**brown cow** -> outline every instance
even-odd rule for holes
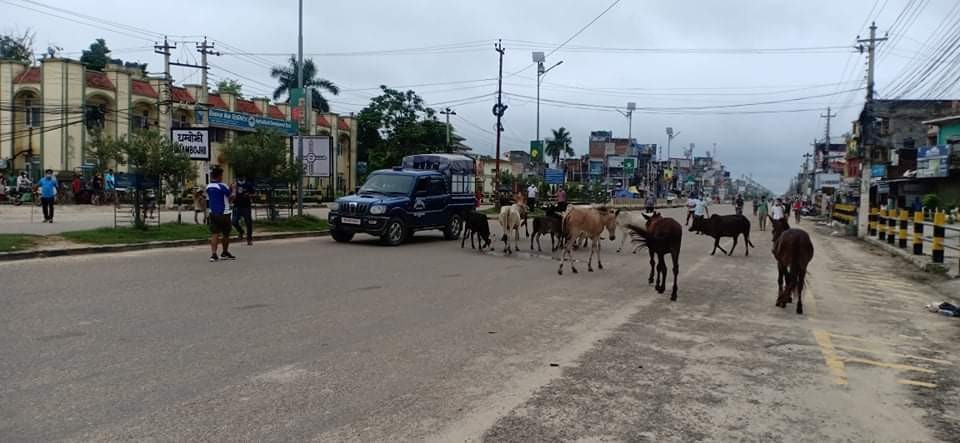
[[[600,245],[600,236],[605,228],[608,232],[611,240],[615,240],[616,216],[619,210],[614,211],[605,207],[585,209],[576,208],[570,209],[564,217],[562,224],[562,230],[564,237],[564,251],[561,255],[561,262],[557,273],[562,275],[565,261],[569,255],[571,262],[571,269],[573,273],[577,273],[571,250],[575,239],[579,239],[582,234],[591,240],[591,251],[588,260],[588,271],[593,273],[592,262],[593,255],[597,255],[599,269],[603,269],[599,253]]]
[[[814,248],[808,234],[800,229],[786,229],[775,235],[777,237],[774,244],[773,253],[778,265],[778,295],[776,306],[785,308],[787,303],[792,303],[792,295],[795,291],[797,297],[797,303],[796,314],[803,314],[802,296],[808,264],[812,260],[814,253]],[[775,232],[779,223],[775,222],[774,226]],[[786,225],[785,221],[781,226]]]
[[[652,216],[643,215],[647,220],[645,228],[628,223],[627,227],[631,232],[635,242],[645,245],[649,249],[651,270],[648,282],[654,284],[654,268],[656,268],[656,283],[655,288],[658,293],[664,293],[666,288],[667,268],[665,261],[665,255],[670,252],[672,260],[674,280],[670,300],[676,302],[678,290],[677,280],[679,271],[679,254],[681,246],[683,228],[675,219],[662,217],[660,213],[655,212]],[[654,260],[654,254],[658,255],[659,263]]]

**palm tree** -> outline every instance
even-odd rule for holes
[[[575,155],[575,151],[570,146],[572,140],[569,132],[563,127],[559,127],[561,128],[552,130],[553,138],[548,140],[545,149],[545,154],[553,159],[554,164],[559,165],[559,160],[562,155],[569,156]]]
[[[316,67],[312,59],[305,59],[303,67],[303,71],[304,87],[314,87],[312,97],[312,107],[321,112],[329,112],[330,108],[329,103],[318,90],[325,90],[334,95],[339,95],[339,88],[332,82],[328,80],[315,78],[317,74]],[[298,82],[298,65],[296,57],[291,55],[288,66],[276,66],[271,69],[271,76],[277,79],[279,84],[275,90],[273,96],[274,100],[280,99],[283,95],[287,95],[289,100],[289,92],[293,89],[297,88]]]

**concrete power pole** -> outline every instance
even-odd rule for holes
[[[208,103],[208,70],[209,70],[207,58],[208,55],[221,55],[217,52],[212,51],[214,44],[208,42],[205,36],[203,42],[196,47],[201,56],[201,81],[200,96],[198,100],[200,108],[207,112],[209,108]],[[203,162],[204,176],[209,183],[209,161]]]
[[[161,105],[160,110],[161,129],[165,134],[169,134],[172,127],[172,101],[171,97],[172,79],[170,71],[171,62],[170,59],[171,54],[170,50],[176,48],[176,45],[170,45],[165,35],[162,46],[158,44],[154,46],[155,53],[164,55],[164,82],[160,92]]]
[[[447,153],[452,153],[451,136],[450,115],[457,115],[457,113],[448,107],[438,113],[445,115],[446,123],[446,149]]]
[[[501,134],[503,127],[501,123],[502,117],[508,106],[502,103],[503,57],[506,49],[502,46],[502,41],[498,40],[498,44],[495,44],[495,49],[499,55],[499,68],[498,81],[497,102],[493,107],[492,111],[496,118],[496,149],[494,187],[493,193],[495,200],[495,205],[499,207],[499,201],[496,197],[499,188],[500,172],[501,138]]]
[[[831,144],[830,139],[830,126],[832,118],[838,117],[835,113],[831,114],[831,108],[828,106],[826,114],[821,114],[820,117],[826,119],[825,133],[824,152],[821,167],[825,173],[828,165],[827,155],[829,152]]]
[[[303,88],[304,83],[303,74],[303,1],[299,0],[298,5],[298,57],[297,62],[298,66],[297,79],[298,88],[304,93]],[[297,189],[298,217],[303,215],[303,177],[301,173],[298,180]],[[302,168],[303,162],[303,134],[298,134],[298,153],[297,158],[298,168]],[[302,109],[301,113],[306,123],[306,109]],[[335,138],[337,128],[332,128],[332,130]],[[334,188],[332,194],[336,199],[336,188]],[[337,173],[335,169],[332,174],[335,178]],[[336,152],[330,154],[335,157]]]
[[[866,100],[860,123],[860,149],[862,158],[861,165],[862,169],[861,173],[860,194],[858,213],[858,237],[863,238],[868,235],[868,227],[870,207],[871,167],[873,142],[870,130],[873,124],[873,111],[875,67],[875,55],[877,43],[887,40],[887,38],[876,38],[876,26],[875,22],[870,25],[870,35],[868,39],[857,39],[859,44],[858,49],[862,54],[866,49],[867,57],[867,77]]]

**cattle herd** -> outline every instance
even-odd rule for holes
[[[618,234],[622,237],[617,252],[621,252],[627,240],[631,240],[634,254],[646,246],[650,257],[650,273],[648,282],[661,294],[665,292],[668,271],[666,256],[670,256],[672,266],[673,282],[670,300],[676,302],[678,290],[677,281],[683,228],[679,222],[655,212],[651,214],[615,210],[603,205],[591,206],[547,207],[543,216],[536,217],[528,224],[529,212],[524,195],[515,195],[514,204],[500,208],[498,220],[502,228],[503,254],[508,255],[519,250],[520,228],[524,227],[532,251],[536,242],[538,251],[542,251],[540,240],[545,235],[550,235],[552,251],[562,250],[558,274],[562,275],[564,266],[569,259],[572,273],[578,273],[572,254],[573,249],[589,246],[588,271],[593,272],[592,260],[595,255],[598,269],[603,269],[600,253],[601,237],[606,230],[611,241],[615,241]],[[778,268],[778,295],[775,306],[783,308],[792,301],[793,293],[797,296],[796,313],[803,314],[801,294],[804,288],[807,266],[813,257],[814,251],[811,239],[805,231],[790,227],[787,218],[771,220],[773,228],[773,252]],[[745,255],[749,257],[749,249],[754,247],[749,237],[751,224],[748,218],[742,215],[715,215],[708,218],[695,218],[688,231],[715,238],[712,256],[719,248],[724,254],[732,255],[738,243],[738,237],[743,236]],[[465,227],[461,244],[463,248],[468,235],[474,249],[474,237],[478,238],[480,252],[488,248],[493,249],[488,218],[484,214],[472,212],[465,217]],[[733,244],[728,252],[718,243],[722,237],[733,237]]]

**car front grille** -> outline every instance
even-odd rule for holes
[[[349,202],[341,205],[341,212],[345,215],[362,215],[366,214],[369,204],[365,203]]]

